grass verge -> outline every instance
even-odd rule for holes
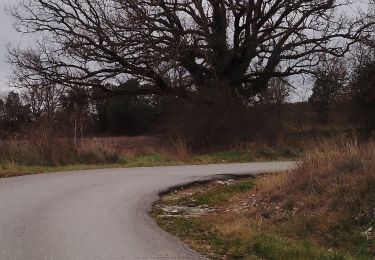
[[[214,182],[208,185],[198,185],[167,194],[155,205],[152,215],[160,226],[169,232],[179,237],[194,249],[213,259],[375,259],[375,253],[375,187],[375,144],[358,145],[354,142],[336,145],[322,145],[307,153],[303,166],[292,172],[262,176],[255,179],[247,179],[232,183],[220,183]],[[203,206],[212,208],[216,211],[197,216],[166,216],[161,207],[174,205],[189,207]]]
[[[92,169],[109,168],[144,167],[167,166],[198,164],[232,163],[245,162],[263,161],[278,160],[293,160],[298,159],[300,153],[294,152],[288,152],[288,149],[268,149],[268,148],[252,152],[244,151],[232,151],[191,156],[182,160],[174,156],[167,153],[162,153],[154,152],[129,155],[118,153],[111,151],[111,153],[104,149],[91,150],[81,154],[80,158],[72,163],[47,163],[39,164],[38,162],[20,159],[15,156],[9,158],[1,159],[0,153],[0,177],[8,177],[40,173],[63,171],[68,171]]]

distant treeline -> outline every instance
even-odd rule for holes
[[[137,96],[117,95],[107,96],[103,93],[92,93],[90,89],[82,90],[66,89],[55,86],[42,86],[19,89],[5,94],[0,99],[0,136],[4,138],[17,134],[30,134],[39,127],[51,127],[57,136],[73,136],[77,138],[87,136],[129,136],[157,134],[167,135],[182,140],[189,148],[196,149],[217,145],[227,146],[245,141],[262,139],[273,144],[288,131],[303,131],[308,124],[309,127],[339,124],[347,126],[370,137],[375,128],[375,62],[374,55],[368,55],[355,64],[355,69],[348,70],[342,61],[322,65],[316,72],[312,95],[305,104],[286,104],[293,90],[286,81],[272,80],[266,91],[247,101],[247,106],[232,107],[231,114],[222,112],[228,107],[221,106],[221,101],[205,103],[196,103],[190,99],[182,99],[171,96],[157,96],[153,95]]]
[[[17,133],[23,133],[28,130],[31,125],[46,121],[53,124],[57,124],[61,127],[67,129],[72,129],[88,135],[105,135],[109,136],[126,135],[142,135],[152,130],[152,127],[160,117],[160,105],[156,99],[148,98],[121,96],[99,99],[90,99],[83,93],[79,93],[72,90],[65,92],[57,92],[55,88],[39,88],[37,89],[28,89],[20,91],[11,91],[0,97],[0,132],[3,137]]]

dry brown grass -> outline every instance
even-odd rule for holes
[[[37,132],[30,136],[15,136],[5,141],[0,141],[0,163],[24,165],[54,166],[81,163],[93,164],[110,163],[115,163],[120,162],[122,157],[133,156],[141,154],[163,153],[165,150],[160,144],[160,139],[153,137],[120,137],[98,138],[84,138],[74,143],[74,139],[64,136],[58,137],[52,135],[47,132]]]
[[[367,242],[363,237],[363,232],[374,227],[375,223],[375,143],[359,144],[354,140],[335,144],[323,144],[307,152],[303,165],[294,172],[262,178],[258,181],[256,198],[249,199],[257,204],[250,210],[249,215],[256,218],[259,224],[264,227],[277,225],[277,230],[290,238],[299,239],[307,239],[332,248],[348,249],[361,248],[375,255],[375,244],[373,238]]]
[[[43,135],[36,135],[30,139],[26,139],[15,137],[6,141],[2,141],[0,144],[0,162],[17,163],[24,165],[49,165],[66,164],[71,162],[75,154],[75,150],[73,142],[69,139],[55,138],[51,139],[47,136]]]
[[[109,148],[121,154],[128,155],[134,155],[150,153],[160,153],[166,149],[161,145],[161,141],[158,137],[148,136],[142,136],[130,137],[124,136],[122,137],[102,137],[84,138],[81,143],[82,147],[87,148],[100,146]]]
[[[313,149],[306,152],[306,155],[302,165],[296,170],[288,174],[277,174],[270,177],[260,179],[258,184],[259,196],[268,196],[271,201],[279,201],[287,198],[291,199],[295,198],[297,200],[307,196],[318,197],[319,194],[328,194],[335,195],[339,190],[349,192],[344,188],[353,189],[350,194],[346,193],[343,195],[353,195],[360,192],[360,189],[367,189],[365,183],[371,184],[375,179],[375,142],[371,142],[366,144],[358,144],[355,140],[342,143],[320,145]],[[354,196],[342,196],[342,202],[351,202],[346,200],[350,198],[351,201]],[[324,200],[327,198],[319,196]]]
[[[190,205],[192,197],[196,205],[207,204],[216,208],[216,212],[196,218],[169,219],[157,218],[158,223],[167,230],[180,237],[195,249],[207,255],[221,259],[275,259],[373,259],[375,255],[375,231],[370,229],[375,227],[375,142],[360,144],[355,140],[336,142],[325,142],[308,151],[303,164],[298,169],[284,173],[260,176],[254,181],[256,186],[253,190],[228,195],[225,200],[200,200],[205,197],[218,198],[224,193],[217,184],[211,184],[207,187],[202,186],[189,188],[180,193],[174,193],[161,199],[161,203],[174,203]],[[185,196],[185,199],[172,200],[176,197]],[[240,185],[245,182],[241,181],[234,185]]]

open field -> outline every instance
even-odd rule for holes
[[[180,165],[246,162],[260,161],[291,160],[298,159],[301,155],[301,150],[284,147],[253,146],[237,148],[227,151],[193,154],[186,152],[183,148],[169,147],[162,144],[159,139],[152,137],[112,137],[110,138],[99,138],[85,139],[77,145],[73,145],[72,140],[66,139],[58,139],[50,141],[41,141],[37,139],[20,141],[12,140],[0,143],[1,150],[0,157],[0,177],[6,177],[37,173],[102,168],[143,167]]]
[[[55,129],[45,122],[39,127],[31,128],[23,134],[14,133],[8,136],[0,137],[0,177],[4,177],[45,172],[99,168],[152,166],[198,164],[226,163],[283,160],[299,160],[307,149],[314,147],[323,140],[330,142],[357,134],[350,124],[345,123],[345,113],[337,109],[332,112],[329,124],[323,124],[316,122],[315,115],[308,103],[283,104],[284,116],[280,119],[284,126],[280,128],[263,127],[274,133],[267,138],[258,136],[250,141],[235,143],[224,147],[208,148],[197,151],[192,151],[184,138],[173,138],[167,134],[159,136],[107,137],[72,137],[66,129],[60,133],[59,128]]]
[[[152,214],[162,228],[179,237],[194,249],[214,259],[375,259],[375,235],[373,230],[375,223],[375,142],[363,145],[352,142],[348,142],[335,145],[321,145],[306,153],[303,166],[293,171],[280,174],[266,175],[255,178],[195,185],[164,195],[159,202],[155,204]]]

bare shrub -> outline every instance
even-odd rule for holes
[[[9,139],[2,143],[2,152],[1,157],[2,161],[14,162],[23,165],[57,165],[73,163],[74,162],[76,153],[74,144],[72,139],[67,136],[57,125],[51,123],[47,120],[41,120],[30,129],[24,135],[18,135],[10,136]]]
[[[183,136],[177,136],[179,135],[175,136],[170,136],[168,148],[167,146],[166,150],[170,153],[178,160],[185,161],[191,158],[191,152],[185,139]]]

